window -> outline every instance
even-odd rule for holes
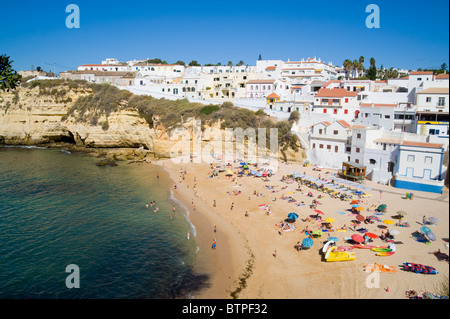
[[[327,145],[327,150],[331,150],[331,145]]]
[[[327,109],[323,109],[323,113],[327,113]]]
[[[426,102],[429,103],[431,102],[431,97],[426,97]]]
[[[319,134],[323,134],[323,130],[321,129],[319,129]]]
[[[358,140],[359,139],[361,138],[361,134],[359,132],[357,135]]]
[[[338,114],[338,110],[336,109],[334,109],[334,114]]]
[[[321,149],[323,149],[323,144],[320,144],[319,147]]]
[[[351,152],[351,147],[346,147],[346,152]]]
[[[432,157],[428,156],[426,156],[425,159],[425,163],[427,164],[431,164],[432,162]]]
[[[348,114],[348,110],[346,108],[344,111],[344,114]]]
[[[436,130],[434,129],[430,129],[429,131],[429,135],[435,135],[436,134]]]
[[[390,119],[390,115],[385,115],[385,119]]]
[[[444,106],[445,104],[445,97],[439,97],[438,107],[439,106]]]
[[[415,156],[413,155],[408,155],[407,158],[407,162],[410,163],[414,162],[415,160]]]
[[[376,160],[375,159],[371,159],[369,160],[370,164],[375,165],[376,164]]]
[[[316,144],[314,143],[313,142],[312,148],[315,149],[316,148]]]
[[[355,163],[359,163],[359,159],[355,159]]]
[[[339,134],[338,130],[334,130],[333,133],[334,135],[338,135]]]
[[[345,103],[348,103],[349,101],[349,99],[347,98],[345,98]]]
[[[338,153],[339,147],[337,146],[335,146],[335,153]]]
[[[356,153],[360,153],[360,148],[356,148]]]

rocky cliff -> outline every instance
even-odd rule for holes
[[[170,157],[171,148],[179,141],[169,139],[169,134],[163,125],[158,125],[158,118],[155,114],[150,121],[137,110],[125,106],[113,109],[110,113],[98,115],[94,122],[81,121],[75,116],[67,116],[78,111],[73,111],[75,103],[80,98],[89,96],[93,91],[88,87],[82,86],[72,87],[65,82],[61,83],[57,87],[43,88],[39,86],[33,86],[21,87],[14,92],[6,93],[0,93],[0,144],[17,145],[48,145],[53,146],[61,143],[82,150],[91,149],[104,151],[112,149],[122,149],[113,152],[116,159],[132,159],[136,152],[124,152],[123,149],[132,150],[141,149],[146,154],[151,154],[157,157]],[[286,155],[289,160],[301,160],[303,154],[289,150]],[[186,128],[192,128],[192,121],[188,120],[182,125]],[[87,110],[85,115],[93,111]],[[138,154],[141,159],[143,154]],[[192,129],[189,134],[193,134]]]

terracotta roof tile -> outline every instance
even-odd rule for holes
[[[335,88],[333,89],[321,88],[316,96],[317,97],[355,97],[357,96],[357,92],[349,92],[345,89]]]

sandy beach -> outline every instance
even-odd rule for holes
[[[356,216],[350,212],[350,201],[344,201],[305,186],[299,192],[297,183],[286,183],[281,180],[282,176],[295,172],[317,178],[330,179],[337,171],[325,169],[317,171],[297,163],[280,164],[277,172],[267,181],[254,177],[227,178],[223,172],[213,178],[208,178],[212,171],[210,164],[177,164],[170,160],[162,160],[157,163],[169,172],[171,178],[177,186],[173,195],[189,209],[189,217],[196,228],[196,239],[199,245],[197,270],[211,274],[210,286],[195,295],[195,299],[226,299],[230,298],[249,299],[404,299],[407,290],[436,292],[441,282],[448,279],[448,261],[441,261],[432,253],[439,250],[448,255],[449,221],[449,193],[447,188],[442,195],[415,191],[413,200],[406,199],[406,193],[410,191],[366,181],[363,186],[371,188],[369,197],[363,198],[361,215],[366,217],[375,214],[374,210],[366,211],[371,207],[386,203],[388,211],[372,224],[353,225]],[[394,255],[383,257],[368,249],[353,249],[357,260],[338,262],[325,262],[321,250],[329,235],[339,238],[337,245],[352,246],[345,243],[345,238],[360,233],[349,228],[345,232],[336,230],[344,226],[358,228],[362,227],[379,236],[385,227],[398,230],[401,234],[395,235],[396,249]],[[303,231],[307,226],[311,229],[323,229],[320,222],[306,220],[317,214],[310,206],[313,199],[317,199],[321,193],[324,197],[319,202],[317,209],[323,212],[323,218],[333,218],[332,231],[323,233],[321,237],[313,239],[314,243],[310,249],[298,251],[294,246],[308,236]],[[427,244],[415,240],[411,235],[421,229],[424,216],[438,218],[437,225],[426,225],[436,234],[436,240]],[[364,271],[364,265],[375,263],[398,267],[398,273],[380,273],[378,283],[367,285],[369,273]],[[418,274],[401,270],[400,266],[405,262],[418,263],[434,267],[440,273],[436,275]],[[283,231],[277,224],[285,220],[291,211],[299,215],[292,231]],[[399,210],[408,212],[403,221],[409,223],[410,228],[384,224],[383,220],[399,221],[393,218]],[[389,245],[378,238],[374,238],[370,245]],[[270,215],[259,205],[270,205]],[[293,197],[297,202],[282,199],[283,195]],[[217,243],[217,249],[211,249],[214,238]],[[185,180],[180,179],[186,169]],[[234,168],[240,167],[239,163],[233,163]],[[312,192],[313,197],[308,197],[307,192]],[[275,186],[271,190],[265,186]]]

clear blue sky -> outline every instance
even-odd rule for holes
[[[371,56],[375,58],[377,66],[396,67],[410,69],[440,67],[443,62],[449,63],[449,0],[409,1],[400,0],[304,1],[229,0],[223,1],[155,1],[75,0],[61,1],[14,1],[0,0],[0,54],[7,54],[15,61],[13,67],[18,70],[45,65],[47,71],[56,64],[57,72],[75,68],[80,64],[99,63],[106,58],[116,58],[123,61],[146,58],[160,58],[169,62],[197,60],[201,64],[231,61],[236,64],[241,59],[247,64],[254,65],[260,53],[263,59],[295,60],[316,56],[340,66],[345,59],[358,59],[361,55],[365,57],[367,67]],[[80,29],[67,29],[65,23],[67,15],[65,7],[72,2],[80,7]],[[381,28],[369,29],[365,26],[366,17],[370,14],[365,12],[366,6],[372,3],[379,5]]]

